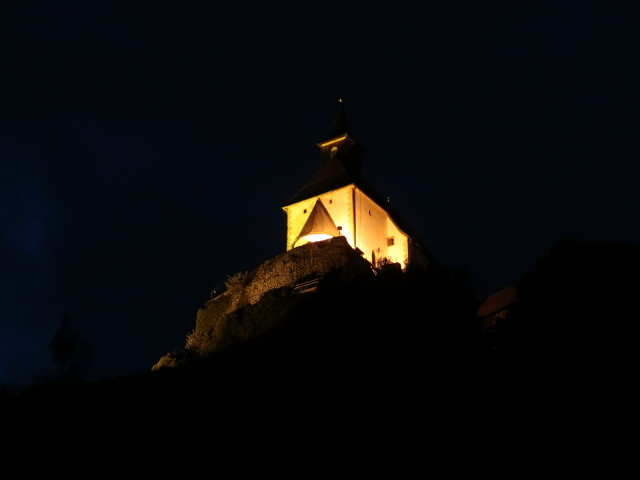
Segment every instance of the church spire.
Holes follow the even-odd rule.
[[[334,120],[329,138],[326,140],[317,144],[321,151],[321,166],[336,164],[340,164],[340,168],[333,165],[330,176],[335,177],[339,173],[335,170],[345,169],[349,176],[359,179],[361,172],[361,154],[363,149],[351,136],[350,129],[347,120],[343,101],[340,97],[337,111]]]
[[[331,129],[330,138],[341,136],[349,133],[349,128],[344,107],[344,103],[342,98],[338,99],[339,104],[338,109]]]

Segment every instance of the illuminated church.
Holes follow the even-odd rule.
[[[383,263],[399,263],[404,270],[409,264],[424,267],[430,262],[430,256],[392,210],[389,201],[379,194],[363,179],[361,164],[363,148],[351,135],[343,103],[341,99],[329,138],[316,144],[320,150],[320,168],[283,208],[287,215],[287,251],[310,242],[315,242],[338,236],[344,236],[352,248],[357,249],[375,268]]]

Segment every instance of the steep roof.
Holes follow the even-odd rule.
[[[321,166],[311,178],[289,201],[288,205],[313,197],[317,195],[343,187],[350,184],[355,184],[363,190],[367,189],[373,192],[372,188],[366,184],[361,174],[361,156],[363,149],[360,145],[350,134],[343,100],[340,98],[337,110],[328,139],[316,144],[320,150]]]
[[[311,178],[294,196],[287,204],[292,204],[320,194],[340,188],[353,183],[357,185],[363,180],[349,172],[343,163],[339,161],[331,161],[322,165],[321,167]]]

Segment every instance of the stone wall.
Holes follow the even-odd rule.
[[[325,241],[306,244],[283,253],[265,262],[252,271],[235,278],[224,293],[208,301],[197,311],[195,334],[210,338],[215,342],[215,337],[221,337],[223,330],[228,330],[232,315],[239,310],[257,304],[266,293],[285,287],[293,287],[297,282],[314,278],[321,278],[330,273],[335,274],[341,281],[348,281],[357,276],[364,275],[372,275],[371,265],[349,245],[344,237],[336,237]]]
[[[251,276],[250,282],[245,288],[246,300],[252,304],[256,303],[265,292],[286,286],[294,285],[298,281],[318,276],[323,276],[333,271],[340,270],[343,276],[347,277],[371,271],[370,264],[354,251],[348,243],[345,237],[336,237],[320,242],[308,243],[279,255],[267,261],[257,268]]]

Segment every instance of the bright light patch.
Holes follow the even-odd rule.
[[[332,236],[327,234],[310,234],[300,238],[296,245],[297,246],[299,246],[308,243],[316,242],[329,239],[330,238],[332,238]]]

